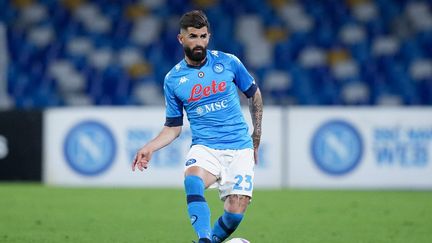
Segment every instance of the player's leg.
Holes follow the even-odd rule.
[[[218,243],[222,242],[230,236],[237,228],[241,222],[244,214],[250,201],[250,197],[245,195],[240,195],[234,194],[236,195],[229,195],[226,199],[224,205],[224,213],[214,224],[212,232],[212,243]]]
[[[184,185],[187,198],[187,206],[192,225],[199,239],[199,242],[211,242],[211,237],[210,210],[204,196],[204,190],[212,184],[216,182],[217,178],[216,176],[215,167],[207,160],[201,158],[206,157],[207,152],[205,148],[193,147],[188,155],[189,161],[191,160],[194,162],[186,164]],[[208,172],[212,170],[212,173]]]
[[[185,179],[184,184],[187,197],[188,211],[191,221],[193,227],[198,236],[200,242],[210,242],[211,234],[210,215],[210,210],[204,196],[204,191],[208,186],[212,184],[216,181],[216,177],[204,169],[197,166],[194,166],[187,169],[185,173]]]
[[[252,197],[254,173],[253,169],[254,167],[253,150],[249,149],[244,149],[236,152],[233,160],[226,169],[227,173],[221,175],[221,180],[220,195],[222,200],[224,200],[224,212],[214,224],[212,232],[212,242],[217,243],[222,242],[230,236],[237,228],[243,219],[243,216],[249,204]]]

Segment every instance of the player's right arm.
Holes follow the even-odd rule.
[[[142,171],[147,168],[152,157],[152,153],[166,146],[176,139],[180,134],[182,129],[183,121],[183,103],[176,96],[171,85],[175,83],[173,79],[170,79],[170,74],[168,73],[165,78],[164,83],[164,93],[166,105],[166,120],[165,125],[161,132],[156,137],[141,148],[137,153],[132,164],[132,170],[135,171],[135,167]]]
[[[176,126],[170,127],[165,125],[161,132],[152,140],[141,148],[137,153],[132,164],[132,169],[134,172],[137,167],[141,172],[143,169],[147,169],[150,159],[151,161],[152,153],[166,146],[176,139],[180,135],[182,128],[181,126]]]

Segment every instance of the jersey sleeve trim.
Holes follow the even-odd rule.
[[[256,92],[258,88],[256,84],[254,83],[252,83],[252,84],[247,90],[243,92],[246,96],[247,98],[251,98]]]
[[[179,116],[181,117],[166,117],[166,120],[164,125],[168,127],[172,127],[181,126],[183,125],[183,116]]]

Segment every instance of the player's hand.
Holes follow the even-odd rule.
[[[132,164],[132,171],[135,171],[135,168],[137,168],[141,171],[148,168],[149,162],[151,158],[152,154],[152,151],[145,146],[139,150],[136,155]]]

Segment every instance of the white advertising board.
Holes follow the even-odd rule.
[[[52,185],[79,186],[139,186],[143,185],[158,186],[177,186],[182,185],[182,162],[179,158],[184,157],[190,143],[185,137],[188,133],[188,129],[184,129],[183,134],[174,143],[153,155],[151,167],[147,171],[136,173],[131,172],[131,162],[137,150],[148,141],[159,133],[165,121],[163,109],[157,108],[110,108],[80,108],[50,109],[45,112],[44,123],[44,155],[43,176],[45,183]]]
[[[287,144],[289,165],[287,169],[288,179],[288,186],[296,188],[397,188],[403,189],[414,188],[418,189],[427,188],[432,188],[432,109],[426,108],[291,108],[288,114]]]
[[[51,185],[74,186],[140,186],[163,187],[183,187],[183,170],[184,160],[191,144],[191,133],[186,119],[181,136],[168,146],[154,153],[152,159],[150,167],[143,172],[131,172],[131,163],[136,151],[147,142],[159,133],[165,121],[164,107],[146,108],[117,108],[105,107],[103,108],[76,108],[50,109],[45,112],[44,121],[44,153],[43,178],[45,183]],[[279,130],[281,113],[279,109],[270,109],[264,120],[264,129],[267,134],[263,135],[261,163],[256,167],[255,187],[269,187],[281,185],[280,159],[280,143],[276,139],[281,136]],[[247,110],[245,108],[245,117],[250,120]]]

